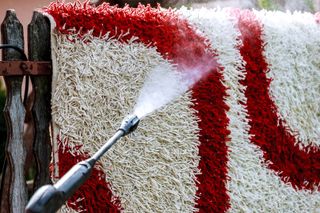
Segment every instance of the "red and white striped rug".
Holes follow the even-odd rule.
[[[132,111],[144,82],[151,70],[160,65],[168,67],[169,71],[195,69],[209,73],[186,93],[173,102],[143,119],[135,132],[118,142],[101,160],[91,177],[69,201],[63,211],[92,212],[320,212],[320,33],[319,16],[300,12],[291,13],[225,9],[193,9],[182,8],[178,10],[156,9],[144,6],[119,8],[104,4],[96,8],[83,4],[53,3],[43,11],[52,16],[54,27],[52,35],[53,62],[54,66],[52,106],[54,146],[53,160],[54,166],[53,177],[60,177],[75,163],[92,155],[115,132],[124,116]]]

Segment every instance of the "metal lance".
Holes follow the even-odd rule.
[[[28,213],[52,213],[57,211],[73,194],[90,176],[95,163],[122,137],[134,131],[137,127],[139,123],[140,119],[135,115],[130,115],[123,120],[118,130],[92,157],[86,160],[80,162],[75,165],[58,181],[53,185],[48,184],[43,186],[37,190],[31,198],[26,207],[25,212]]]

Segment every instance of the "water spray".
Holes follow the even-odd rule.
[[[206,67],[202,67],[185,70],[182,72],[176,72],[171,65],[166,64],[162,64],[155,67],[147,78],[141,91],[133,114],[125,118],[122,122],[116,133],[90,158],[80,162],[73,166],[58,182],[53,185],[46,185],[39,188],[30,200],[26,208],[26,213],[49,213],[57,211],[89,177],[92,171],[94,165],[120,138],[133,132],[137,127],[141,118],[171,102],[183,94],[196,82],[208,73],[208,69]]]
[[[110,149],[112,145],[116,143],[120,138],[131,133],[131,132],[135,131],[140,121],[139,117],[135,115],[130,115],[123,120],[120,126],[115,134],[89,159],[80,162],[75,165],[57,182],[53,185],[48,184],[38,189],[31,198],[26,208],[26,213],[52,213],[57,211],[73,194],[90,176],[95,163]]]

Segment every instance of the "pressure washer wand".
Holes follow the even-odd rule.
[[[140,120],[136,115],[132,115],[127,117],[123,120],[121,125],[115,134],[89,159],[80,162],[73,166],[58,182],[53,185],[48,184],[43,186],[37,190],[31,198],[26,208],[25,213],[51,213],[55,212],[64,204],[66,200],[70,198],[73,194],[90,176],[95,163],[110,149],[112,145],[116,143],[120,138],[134,131],[137,127]]]

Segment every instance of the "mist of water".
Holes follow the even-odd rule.
[[[173,67],[167,64],[162,64],[155,67],[150,73],[147,77],[138,97],[136,105],[134,109],[134,114],[138,116],[140,119],[144,117],[150,113],[162,107],[176,99],[184,93],[194,85],[198,81],[208,73],[209,69],[205,67],[190,68],[186,70],[181,71],[177,71],[173,69]]]
[[[178,71],[170,65],[166,64],[161,64],[157,66],[151,71],[149,75],[146,79],[143,87],[140,92],[136,105],[134,109],[134,114],[141,118],[171,102],[180,96],[193,86],[196,82],[205,77],[209,71],[214,70],[218,66],[214,60],[210,57],[203,56],[205,57],[198,58],[198,66],[200,63],[200,67],[186,68],[181,68],[180,66]],[[223,1],[224,3],[228,3],[228,6],[247,7],[252,7],[256,5],[249,0],[242,0],[240,1],[230,0],[228,1]],[[222,1],[218,1],[214,3],[218,3],[222,3]],[[292,5],[296,6],[298,5],[292,2]]]

